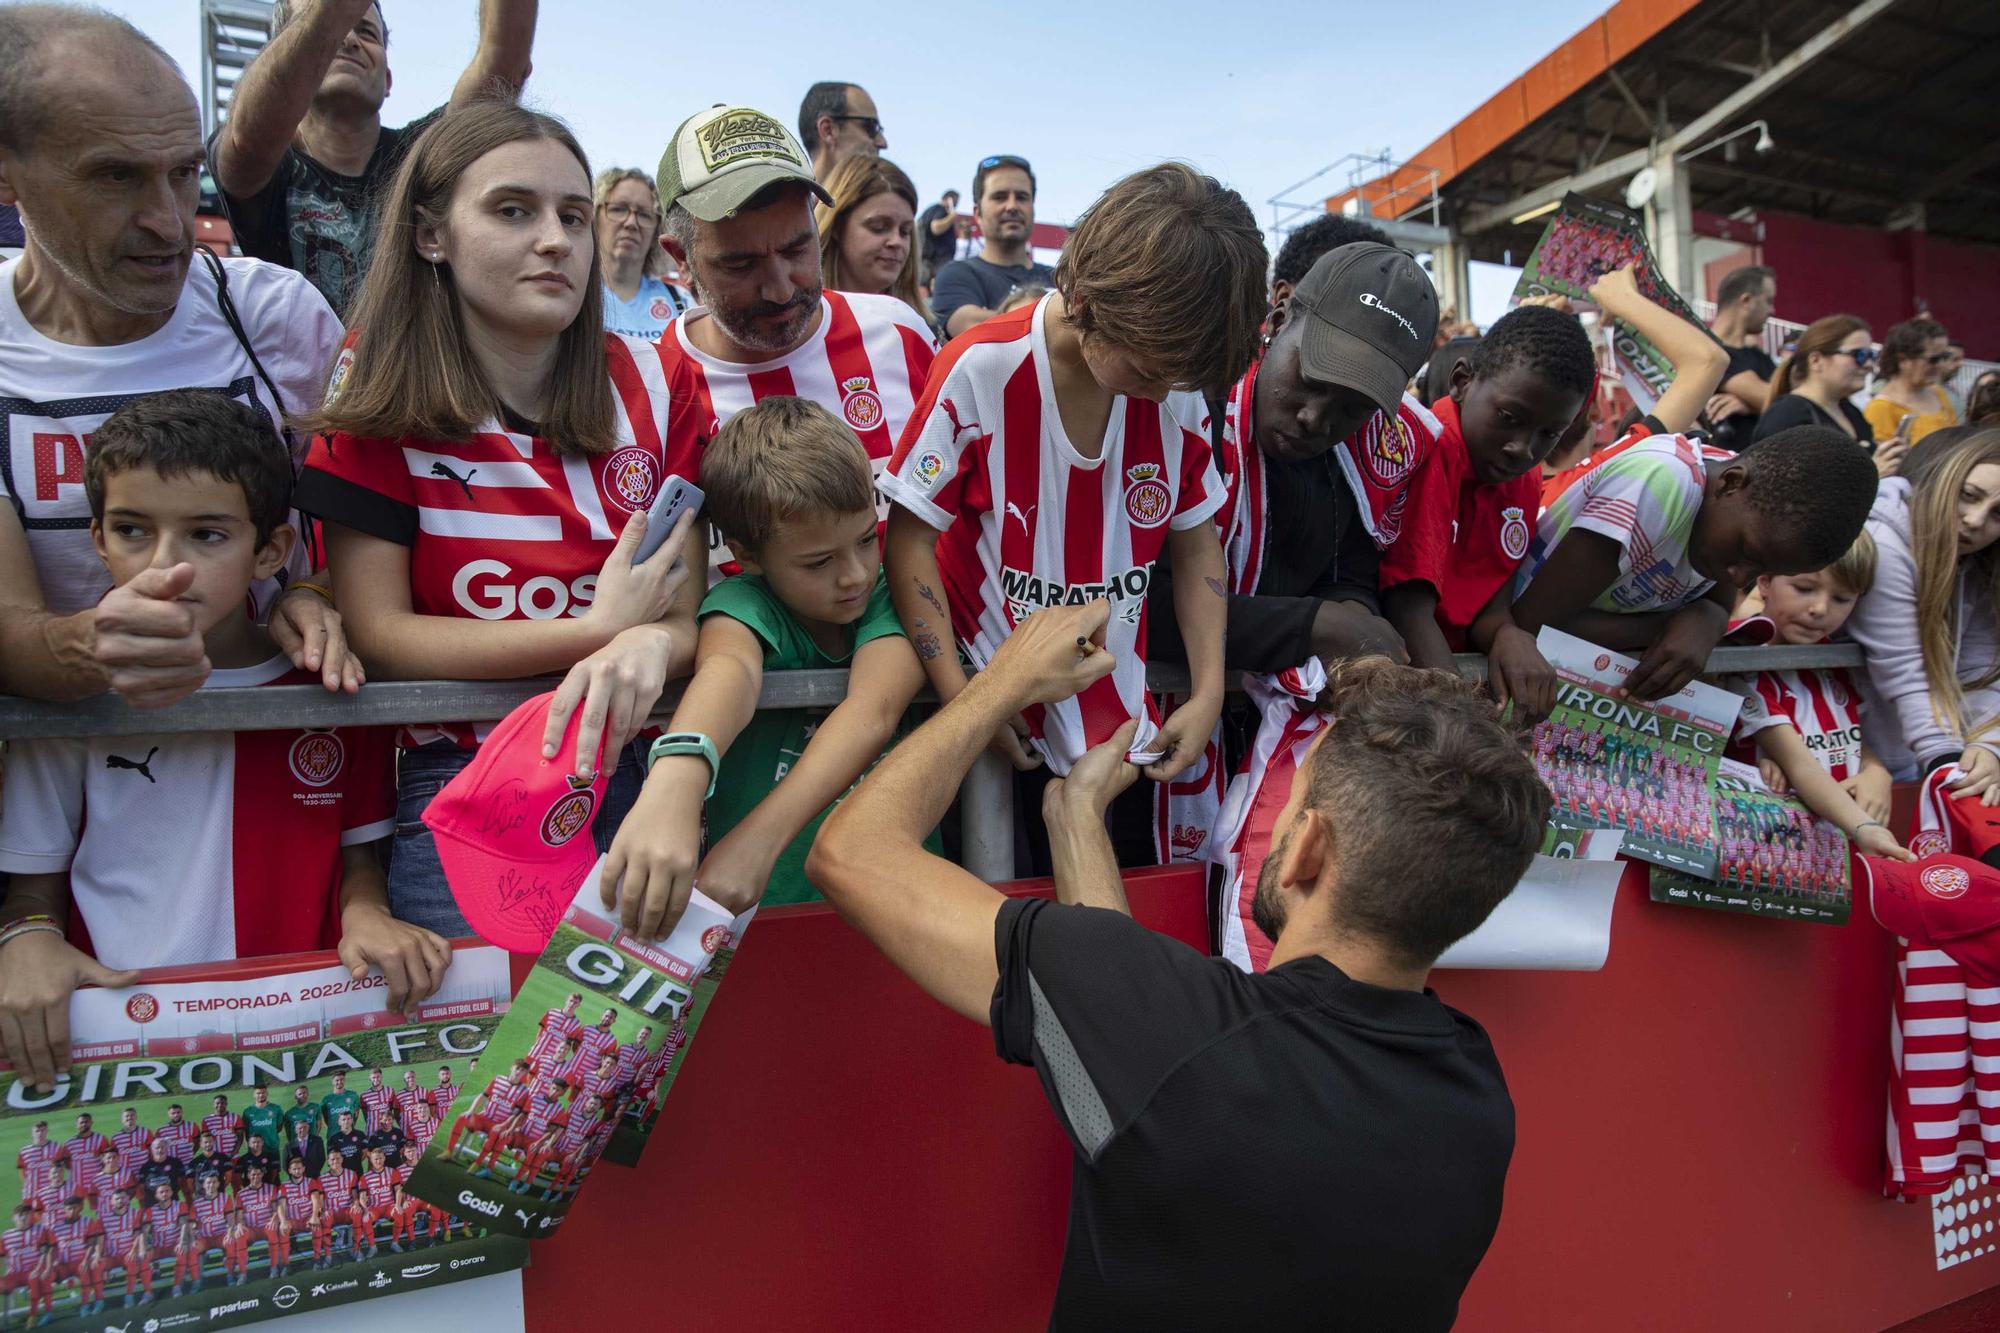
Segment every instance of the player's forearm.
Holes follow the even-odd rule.
[[[470,100],[495,97],[511,99],[518,97],[530,71],[531,55],[538,14],[538,0],[482,0],[480,7],[480,41],[474,57],[455,87],[450,103],[455,106]]]
[[[1212,524],[1202,523],[1194,528],[1170,534],[1168,543],[1174,578],[1174,602],[1191,678],[1191,696],[1219,699],[1224,690],[1224,661],[1228,603],[1225,562],[1219,538]]]
[[[892,713],[883,699],[851,695],[820,724],[799,760],[743,822],[772,847],[785,847],[821,812],[838,800],[889,746],[908,697]],[[912,687],[919,676],[912,663]]]
[[[725,755],[754,715],[761,690],[762,664],[746,662],[731,653],[709,653],[702,658],[673,712],[670,730],[674,732],[695,732],[706,736],[715,744],[718,755]]]
[[[43,701],[73,701],[101,693],[109,688],[109,679],[94,658],[96,610],[90,609],[62,616],[38,607],[0,606],[0,691]]]
[[[270,182],[347,34],[369,9],[374,0],[321,0],[307,5],[271,41],[243,73],[231,98],[228,121],[217,142],[214,167],[219,187],[230,196],[247,197],[261,192]]]
[[[1043,804],[1044,821],[1048,832],[1057,900],[1061,903],[1105,908],[1130,916],[1130,909],[1118,871],[1115,850],[1106,827],[1104,811],[1089,801],[1066,798],[1064,783],[1051,784]]]
[[[1390,625],[1403,637],[1411,666],[1450,670],[1456,669],[1453,654],[1436,619],[1437,593],[1428,582],[1412,581],[1395,586],[1382,594],[1385,615]]]
[[[941,701],[949,702],[966,686],[967,674],[958,661],[948,598],[934,550],[937,533],[910,511],[894,508],[889,518],[887,576],[892,602],[926,676]]]

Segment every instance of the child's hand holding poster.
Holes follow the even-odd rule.
[[[1637,662],[1545,626],[1536,643],[1558,676],[1556,708],[1534,731],[1534,762],[1556,800],[1551,819],[1569,827],[1625,829],[1623,852],[1628,856],[1704,877],[1714,874],[1717,858],[1713,821],[1713,785],[1719,759],[1742,702],[1737,695],[1694,681],[1672,697],[1648,704],[1614,695]]]
[[[412,1196],[477,1218],[491,1230],[527,1237],[550,1235],[566,1215],[586,1176],[614,1142],[625,1140],[612,1160],[635,1161],[718,979],[703,977],[717,960],[726,960],[755,909],[736,919],[696,889],[672,935],[658,945],[629,937],[597,898],[600,865],[580,881],[568,907],[483,1053],[475,1080],[467,1080],[407,1187]]]
[[[1711,880],[1658,869],[1651,873],[1651,897],[1656,901],[1826,924],[1846,924],[1851,905],[1849,842],[1836,826],[1811,814],[1799,801],[1770,792],[1754,768],[1724,759],[1715,782],[1718,867]]]

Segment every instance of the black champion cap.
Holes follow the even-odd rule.
[[[1440,309],[1430,278],[1406,252],[1380,243],[1358,242],[1332,250],[1321,257],[1298,283],[1293,294],[1293,318],[1303,320],[1301,356],[1303,370],[1312,379],[1349,386],[1366,394],[1384,411],[1394,413],[1412,376],[1429,362]]]

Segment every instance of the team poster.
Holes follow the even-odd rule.
[[[143,983],[125,991],[83,990],[71,1000],[74,1071],[47,1096],[38,1095],[0,1064],[0,1237],[6,1270],[0,1281],[0,1329],[133,1330],[218,1329],[523,1267],[527,1246],[418,1203],[401,1187],[418,1150],[488,1041],[509,1002],[506,953],[482,946],[458,950],[441,991],[420,1008],[415,1024],[383,1008],[383,978],[356,981],[338,965],[241,980]]]
[[[1651,871],[1651,896],[1655,901],[1813,923],[1844,925],[1851,911],[1849,842],[1836,826],[1815,817],[1797,800],[1776,795],[1765,786],[1755,768],[1725,759],[1718,770],[1715,795],[1719,859],[1712,881],[1656,867]]]
[[[1713,793],[1718,761],[1742,701],[1737,695],[1694,681],[1670,699],[1647,703],[1617,698],[1611,693],[1630,673],[1637,662],[1545,626],[1537,644],[1558,675],[1556,708],[1534,731],[1535,764],[1556,799],[1552,817],[1566,827],[1623,829],[1623,854],[1705,878],[1712,877],[1717,864]]]
[[[636,1159],[719,978],[702,978],[714,958],[732,958],[735,938],[748,925],[749,912],[737,920],[697,890],[670,938],[655,945],[629,938],[597,905],[598,872],[587,875],[485,1051],[477,1082],[467,1082],[409,1183],[415,1197],[482,1219],[492,1229],[530,1238],[552,1234],[592,1169],[622,1134],[624,1160]]]
[[[1634,264],[1637,288],[1648,299],[1701,328],[1701,322],[1666,280],[1652,256],[1641,218],[1607,201],[1572,193],[1566,196],[1527,260],[1513,296],[1515,303],[1534,295],[1558,294],[1579,302],[1589,302],[1589,288],[1605,273]],[[1625,387],[1642,410],[1649,410],[1675,378],[1672,364],[1656,346],[1622,321],[1610,321],[1613,348]]]

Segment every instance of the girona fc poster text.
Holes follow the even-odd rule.
[[[314,965],[241,979],[146,981],[122,991],[82,990],[71,1001],[74,1068],[50,1094],[39,1094],[0,1064],[0,1329],[219,1329],[501,1272],[526,1264],[526,1246],[470,1217],[428,1209],[404,1191],[393,1156],[406,1166],[437,1123],[436,1106],[465,1081],[509,1005],[508,957],[499,948],[459,948],[441,989],[410,1019],[385,1009],[380,975],[356,981],[339,965]],[[359,1117],[369,1126],[358,1142],[338,1127]],[[350,1160],[377,1172],[372,1186],[346,1166]],[[217,973],[242,975],[247,965],[224,965]]]

